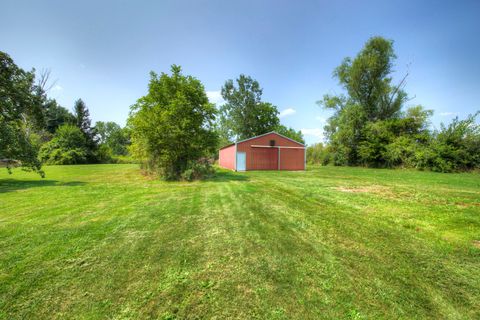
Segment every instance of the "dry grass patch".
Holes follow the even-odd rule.
[[[360,186],[350,187],[344,186],[334,187],[335,190],[348,193],[368,193],[379,194],[384,195],[388,193],[393,194],[393,193],[389,187],[378,185],[370,185],[368,186]]]
[[[471,243],[473,243],[473,246],[480,249],[480,240],[475,240]]]

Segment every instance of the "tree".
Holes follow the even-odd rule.
[[[278,125],[276,129],[274,130],[278,133],[287,137],[303,144],[305,144],[305,141],[303,135],[301,131],[297,131],[292,128],[284,126],[285,125]]]
[[[95,128],[92,128],[90,116],[89,111],[86,105],[81,98],[75,101],[74,108],[74,114],[77,127],[82,131],[85,136],[87,143],[87,147],[89,151],[87,157],[89,163],[99,162],[96,156],[98,145],[96,138],[96,133]]]
[[[312,164],[318,164],[327,165],[330,161],[330,157],[331,155],[327,146],[325,146],[321,143],[317,143],[307,147],[306,152],[306,157],[307,163]]]
[[[434,132],[432,141],[427,150],[419,156],[418,167],[423,168],[429,168],[434,171],[445,172],[452,172],[476,169],[480,169],[480,125],[476,123],[476,117],[480,114],[480,110],[476,113],[468,116],[466,120],[461,120],[457,117],[448,125],[441,124],[440,130]]]
[[[95,129],[99,138],[99,144],[107,146],[111,150],[113,154],[118,155],[126,155],[128,152],[127,147],[129,143],[129,138],[127,130],[122,128],[114,122],[104,122],[100,121],[95,123]]]
[[[76,123],[76,117],[65,108],[61,106],[53,99],[48,99],[44,105],[45,129],[48,132],[52,134],[61,126],[64,124],[72,124]]]
[[[0,164],[7,167],[8,171],[12,167],[18,165],[37,172],[43,177],[43,171],[41,171],[41,164],[37,159],[38,147],[32,139],[33,129],[41,126],[43,121],[42,106],[42,96],[38,94],[38,90],[34,82],[35,77],[34,70],[27,72],[17,66],[8,54],[0,51]]]
[[[364,129],[364,135],[365,139],[359,144],[359,155],[361,164],[369,166],[393,167],[396,166],[414,166],[415,160],[414,161],[415,154],[419,149],[424,147],[430,142],[430,133],[428,130],[428,120],[432,113],[432,110],[426,110],[421,106],[416,106],[409,109],[398,118],[368,122]]]
[[[89,111],[86,105],[83,101],[82,99],[79,99],[75,101],[74,108],[74,113],[76,124],[77,127],[85,134],[87,138],[93,139],[95,135],[93,128],[91,126],[91,121]]]
[[[196,161],[214,151],[217,145],[217,136],[212,126],[215,120],[216,109],[209,101],[202,83],[194,77],[182,75],[181,66],[171,65],[171,76],[163,72],[160,76],[153,72],[150,73],[150,80],[148,94],[139,99],[136,104],[131,107],[131,111],[128,121],[128,126],[131,132],[131,151],[136,158],[144,162],[148,170],[159,174],[165,179],[179,179],[183,173],[192,168]]]
[[[393,47],[393,41],[385,39],[381,37],[374,37],[369,39],[362,50],[355,59],[345,58],[341,65],[335,69],[334,75],[338,80],[340,84],[348,93],[348,104],[356,104],[361,106],[368,121],[384,120],[394,117],[400,110],[407,97],[406,93],[402,89],[404,85],[405,77],[396,87],[391,84],[392,79],[390,76],[392,72],[393,62],[396,57]]]
[[[221,90],[222,97],[227,102],[220,109],[220,122],[224,127],[223,131],[226,132],[226,136],[236,136],[237,139],[244,139],[263,134],[275,130],[279,124],[278,111],[276,107],[270,103],[261,101],[262,90],[258,82],[250,77],[242,74],[236,80],[236,86],[232,80],[227,80]]]
[[[48,142],[41,147],[39,155],[42,162],[53,165],[78,164],[87,163],[88,150],[86,137],[82,131],[77,126],[66,124],[59,127],[51,141]]]
[[[370,38],[355,59],[347,58],[335,69],[333,75],[345,91],[345,94],[335,95],[326,95],[318,103],[327,109],[334,110],[334,115],[328,119],[325,131],[333,153],[334,163],[342,165],[356,165],[365,162],[365,155],[368,154],[369,158],[368,162],[376,165],[383,164],[385,160],[381,155],[382,150],[369,149],[368,141],[369,137],[378,138],[377,136],[369,136],[366,131],[371,132],[379,129],[380,124],[376,125],[377,121],[396,119],[402,116],[401,111],[402,107],[407,100],[407,95],[403,90],[405,84],[406,76],[402,79],[398,85],[393,85],[391,77],[393,62],[396,57],[393,48],[393,41],[378,37]]]

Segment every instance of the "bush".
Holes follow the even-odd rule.
[[[39,159],[44,163],[53,165],[74,164],[81,164],[86,163],[89,155],[88,152],[86,139],[82,131],[78,127],[71,125],[64,125],[59,127],[51,141],[44,144],[41,148],[39,154]]]
[[[322,143],[318,143],[312,145],[307,148],[306,153],[307,163],[312,164],[318,164],[327,165],[332,162],[332,154],[328,146],[326,148]]]
[[[182,173],[182,179],[187,180],[185,181],[190,181],[208,178],[214,175],[215,171],[214,167],[211,165],[210,161],[206,159],[203,159],[198,161],[190,163],[190,164],[189,168]]]
[[[80,149],[70,149],[58,148],[52,150],[48,154],[48,156],[44,158],[44,163],[51,165],[62,165],[81,164],[86,163],[86,154],[84,150]],[[43,156],[44,148],[39,156]]]
[[[140,163],[139,161],[131,156],[127,155],[123,156],[124,155],[113,155],[112,158],[112,163],[121,164],[136,164]]]
[[[98,162],[103,163],[115,163],[113,157],[113,153],[111,148],[106,145],[103,144],[99,146],[95,153],[95,157]]]
[[[470,170],[474,170],[480,168],[480,125],[475,123],[475,119],[479,112],[462,121],[456,118],[447,126],[442,124],[441,129],[435,133],[429,148],[428,152],[423,155],[422,164],[424,167],[439,172],[453,172]]]

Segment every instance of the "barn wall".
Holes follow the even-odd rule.
[[[280,149],[280,170],[304,170],[305,162],[305,149]]]
[[[228,169],[235,170],[235,145],[230,146],[219,150],[219,165],[224,168]]]
[[[260,148],[250,147],[253,145],[261,145],[265,146],[270,145],[270,140],[275,140],[276,146],[299,147],[305,147],[301,144],[282,137],[274,133],[272,133],[267,135],[248,140],[237,144],[237,152],[246,152],[246,170],[278,170],[278,148]],[[298,150],[298,152],[285,152],[285,159],[290,156],[299,157],[295,160],[283,160],[287,163],[280,168],[286,170],[304,170],[304,149],[282,149],[280,154],[286,150]]]
[[[247,157],[247,170],[278,170],[278,148],[250,148],[250,163],[248,160],[248,154]]]

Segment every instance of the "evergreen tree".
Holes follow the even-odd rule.
[[[74,108],[74,113],[75,117],[76,125],[87,137],[89,137],[93,138],[91,123],[91,121],[89,111],[86,105],[82,99],[79,99],[75,101]]]
[[[77,127],[82,131],[85,136],[87,143],[88,154],[87,155],[87,162],[93,163],[98,161],[96,153],[98,149],[98,143],[96,135],[96,130],[91,125],[91,121],[89,111],[86,105],[82,99],[78,99],[74,105],[74,114]]]

